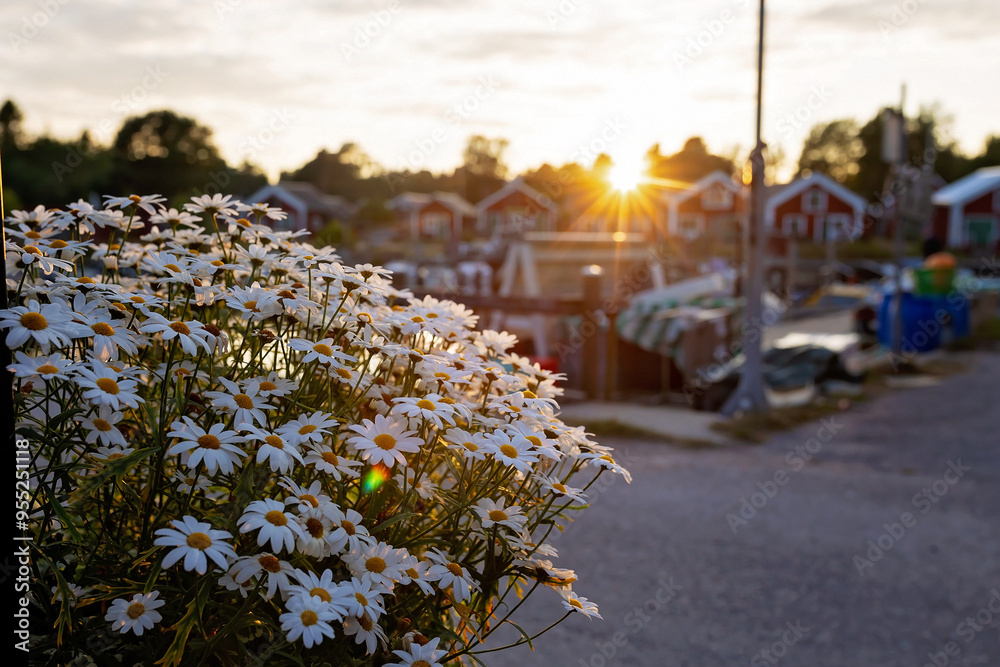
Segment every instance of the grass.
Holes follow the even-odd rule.
[[[867,396],[863,394],[852,399],[844,398],[822,398],[807,405],[773,409],[763,413],[748,413],[723,422],[714,423],[712,428],[730,437],[750,443],[759,444],[764,442],[774,433],[790,429],[806,423],[813,422],[830,415],[844,411],[857,401],[866,400]]]
[[[706,449],[715,448],[715,444],[706,441],[671,437],[658,433],[612,420],[600,420],[573,424],[578,426],[582,426],[589,432],[600,438],[619,438],[640,439],[661,442],[688,449]]]

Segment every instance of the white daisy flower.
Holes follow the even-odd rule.
[[[127,209],[132,206],[137,206],[149,214],[152,215],[156,213],[156,209],[153,205],[167,200],[158,194],[141,196],[133,194],[125,197],[116,197],[105,195],[106,202],[103,205],[108,208],[114,208]]]
[[[184,464],[193,469],[203,462],[209,475],[213,475],[220,470],[225,474],[231,474],[234,470],[235,465],[241,462],[246,453],[235,443],[243,438],[235,431],[225,430],[225,425],[221,423],[214,424],[206,431],[189,417],[183,417],[181,421],[175,421],[170,425],[173,430],[168,433],[168,437],[181,439],[178,443],[169,448],[167,453],[172,455],[184,452],[190,452]]]
[[[388,639],[383,629],[366,614],[359,618],[351,616],[344,621],[344,632],[346,636],[354,636],[356,644],[365,644],[368,656],[373,654],[381,644],[384,649],[388,644]]]
[[[357,361],[356,357],[342,352],[335,346],[332,338],[325,338],[316,342],[305,339],[296,338],[290,340],[288,344],[292,350],[306,352],[301,362],[306,363],[315,361],[321,364],[332,364],[336,366],[343,366],[345,362],[348,363]]]
[[[27,245],[19,250],[20,259],[26,270],[28,266],[35,264],[46,275],[50,275],[57,269],[70,272],[74,270],[74,265],[70,262],[62,259],[46,256],[39,247],[32,245]]]
[[[395,582],[399,580],[403,569],[402,562],[405,552],[402,554],[390,545],[381,542],[371,545],[364,545],[342,557],[349,567],[353,576],[359,579],[368,581],[389,591],[393,589]]]
[[[159,334],[165,343],[177,339],[185,353],[196,356],[200,347],[210,354],[214,351],[208,339],[211,334],[206,331],[204,325],[197,321],[170,321],[157,313],[151,313],[148,320],[139,327],[142,332],[150,334]]]
[[[497,461],[510,466],[523,473],[527,473],[538,460],[538,454],[534,452],[532,443],[522,436],[516,436],[512,437],[503,431],[495,431],[487,436],[490,452]]]
[[[21,351],[15,351],[15,362],[6,368],[18,378],[27,379],[39,378],[46,383],[52,380],[69,380],[71,375],[67,372],[75,363],[70,359],[64,359],[61,354],[31,356]]]
[[[282,425],[277,432],[288,440],[299,444],[306,443],[319,444],[330,432],[330,428],[338,425],[338,420],[323,412],[316,412],[306,416],[301,416]]]
[[[209,215],[215,215],[219,214],[229,216],[235,216],[237,212],[236,207],[240,202],[235,200],[231,201],[233,195],[224,195],[218,193],[211,195],[204,195],[191,198],[191,202],[184,204],[184,209],[193,213],[205,213]]]
[[[362,516],[353,509],[342,510],[341,516],[333,518],[334,527],[328,538],[332,553],[340,553],[344,551],[357,550],[362,545],[372,544],[374,541],[367,529],[361,524]]]
[[[130,601],[122,598],[113,600],[104,620],[112,623],[112,630],[124,633],[131,631],[141,637],[145,630],[152,629],[153,625],[161,621],[163,617],[155,610],[166,604],[161,600],[157,600],[159,591],[152,591],[146,594],[135,593]]]
[[[299,533],[296,546],[301,553],[317,558],[325,558],[331,555],[334,551],[331,541],[335,526],[331,518],[318,508],[311,508],[299,514],[298,519]]]
[[[567,486],[556,478],[552,477],[540,476],[539,478],[542,484],[542,488],[558,496],[568,498],[582,503],[586,503],[586,496],[581,488]]]
[[[268,421],[264,410],[275,410],[275,406],[268,404],[262,397],[256,396],[256,391],[252,388],[241,389],[236,383],[222,377],[218,378],[227,391],[211,391],[205,392],[205,397],[212,400],[212,406],[228,413],[234,413],[234,426],[240,430],[249,430],[250,426],[255,423],[263,425]]]
[[[72,339],[86,336],[92,333],[73,321],[73,311],[64,303],[58,302],[41,305],[36,300],[30,300],[27,306],[16,306],[0,312],[0,329],[10,329],[6,336],[6,343],[9,348],[16,349],[31,339],[37,343],[44,354],[48,353],[51,345],[62,347],[69,345]]]
[[[245,381],[246,390],[255,389],[258,395],[264,398],[277,397],[283,397],[298,389],[299,385],[295,382],[281,377],[279,373],[275,371],[271,371],[266,377],[258,377]]]
[[[506,526],[518,532],[522,529],[527,518],[522,513],[519,505],[506,506],[503,497],[498,500],[482,499],[472,508],[478,514],[484,529],[499,525]]]
[[[366,614],[375,621],[386,612],[382,601],[383,590],[367,580],[363,581],[353,578],[349,582],[345,582],[340,586],[348,595],[343,598],[347,605],[347,613],[356,617],[360,617]]]
[[[95,362],[89,366],[79,366],[74,369],[76,374],[73,381],[83,389],[82,397],[94,405],[103,406],[108,406],[115,410],[119,410],[122,406],[137,408],[144,400],[137,395],[136,391],[137,385],[136,381],[129,379],[122,379],[120,373],[111,368]]]
[[[394,650],[393,653],[402,661],[395,663],[386,663],[385,667],[443,667],[439,660],[447,654],[447,650],[439,650],[437,647],[441,638],[435,638],[423,645],[415,643],[411,643],[408,650]]]
[[[285,500],[285,505],[294,505],[299,512],[307,512],[315,509],[332,518],[339,518],[342,514],[339,508],[328,495],[324,494],[322,485],[319,480],[315,480],[307,487],[302,487],[288,477],[283,477],[279,482],[280,486],[290,491],[293,495]]]
[[[351,425],[349,428],[359,434],[348,438],[347,443],[360,453],[363,460],[372,465],[380,463],[392,468],[397,462],[405,466],[406,462],[405,453],[419,452],[424,440],[415,436],[414,432],[406,430],[406,422],[397,422],[390,417],[376,415],[374,421],[366,419],[359,425]]]
[[[460,564],[454,561],[448,556],[435,549],[430,549],[424,554],[433,563],[428,569],[427,576],[428,580],[437,582],[439,589],[445,590],[453,586],[453,594],[456,602],[462,602],[470,598],[473,590],[478,590],[479,586],[471,576],[468,570]]]
[[[76,606],[77,601],[82,598],[87,589],[84,588],[73,583],[67,582],[67,586],[69,590],[69,598],[68,603],[71,608]],[[53,595],[52,600],[55,603],[61,603],[63,600],[62,592],[59,586],[54,586],[50,588]]]
[[[559,588],[558,592],[562,598],[562,604],[567,611],[581,613],[589,619],[594,618],[603,619],[598,610],[598,606],[584,597],[579,596],[571,590],[567,588]]]
[[[432,595],[434,590],[432,583],[427,577],[431,564],[427,562],[419,560],[410,554],[403,558],[402,564],[403,570],[398,583],[403,586],[413,583],[426,595]]]
[[[124,417],[123,413],[115,411],[107,406],[100,406],[96,415],[85,417],[77,417],[77,422],[87,429],[86,444],[92,444],[97,442],[104,446],[127,447],[128,443],[117,425]]]
[[[484,460],[489,450],[489,442],[486,435],[480,432],[470,432],[463,429],[455,428],[451,428],[442,436],[444,441],[448,444],[450,448],[459,452],[464,458],[475,461]]]
[[[159,529],[154,533],[159,536],[153,545],[175,547],[166,556],[161,564],[164,569],[168,569],[183,558],[183,568],[188,571],[194,570],[199,574],[205,574],[209,558],[222,570],[228,569],[230,559],[235,559],[236,555],[232,546],[224,540],[233,538],[228,532],[213,529],[209,523],[199,522],[193,516],[186,516],[179,520],[170,521],[174,529]]]
[[[455,410],[453,406],[443,401],[441,395],[431,393],[421,397],[400,397],[393,400],[393,410],[413,419],[426,419],[440,428],[454,425],[454,414]]]
[[[257,545],[262,546],[270,541],[271,551],[277,553],[286,550],[290,553],[294,552],[296,540],[302,535],[302,531],[294,516],[287,515],[283,502],[273,499],[264,499],[250,502],[240,519],[240,534],[258,530]]]
[[[333,611],[337,614],[338,620],[342,619],[347,615],[348,599],[353,599],[353,592],[346,587],[342,586],[333,579],[333,570],[325,569],[321,575],[297,569],[292,574],[299,584],[290,586],[289,591],[293,595],[301,595],[320,598]]]
[[[234,564],[230,567],[229,572],[235,583],[241,586],[255,578],[263,572],[267,579],[266,590],[262,591],[264,599],[271,599],[279,590],[286,598],[292,585],[288,577],[294,574],[294,568],[287,562],[281,560],[271,553],[263,553],[258,555],[238,558]]]
[[[306,648],[322,643],[324,637],[335,638],[334,630],[330,623],[339,620],[336,614],[329,605],[318,598],[304,595],[294,595],[288,600],[287,607],[289,611],[280,615],[281,628],[285,632],[289,641],[295,641],[301,638]]]
[[[610,454],[598,451],[584,453],[579,455],[578,459],[594,465],[600,468],[606,469],[622,476],[627,483],[631,483],[632,479],[630,472],[616,462]]]
[[[353,469],[364,465],[360,461],[339,457],[328,447],[316,447],[309,450],[304,459],[305,465],[311,465],[317,470],[330,475],[338,482],[343,478],[353,479],[360,477],[360,472]]]

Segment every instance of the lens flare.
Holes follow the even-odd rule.
[[[370,469],[364,476],[362,486],[364,493],[371,493],[375,491],[390,477],[390,473],[387,467],[382,464],[377,464]]]

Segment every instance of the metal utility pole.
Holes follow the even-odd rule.
[[[904,83],[901,92],[901,98],[897,118],[899,136],[898,137],[899,145],[894,157],[893,172],[893,206],[895,222],[894,237],[896,273],[892,330],[892,351],[897,356],[902,353],[903,325],[903,298],[902,277],[905,255],[905,239],[901,201],[903,196],[902,178],[903,166],[908,156],[908,145],[904,110],[906,91],[906,87]]]
[[[764,153],[765,145],[762,140],[762,95],[765,15],[765,0],[760,0],[759,17],[756,117],[756,143],[751,158],[751,180],[749,225],[751,242],[748,260],[748,284],[744,291],[746,295],[745,316],[743,330],[743,347],[745,362],[739,385],[723,406],[722,413],[728,416],[738,412],[763,412],[769,407],[763,388],[762,342],[764,330],[762,300],[765,251],[764,206]]]

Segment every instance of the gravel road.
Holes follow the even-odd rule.
[[[600,490],[590,509],[556,538],[558,565],[575,569],[580,579],[573,590],[599,604],[604,621],[574,616],[535,642],[535,652],[525,646],[482,657],[490,667],[714,666],[719,665],[855,666],[1000,665],[1000,355],[978,354],[965,357],[974,369],[931,387],[896,391],[853,408],[825,424],[811,424],[777,436],[762,446],[737,445],[711,450],[686,450],[639,440],[607,440],[629,464],[635,479],[630,486],[619,480]],[[520,626],[536,632],[564,612],[556,594],[541,589],[514,617]],[[487,646],[499,646],[498,631]]]

